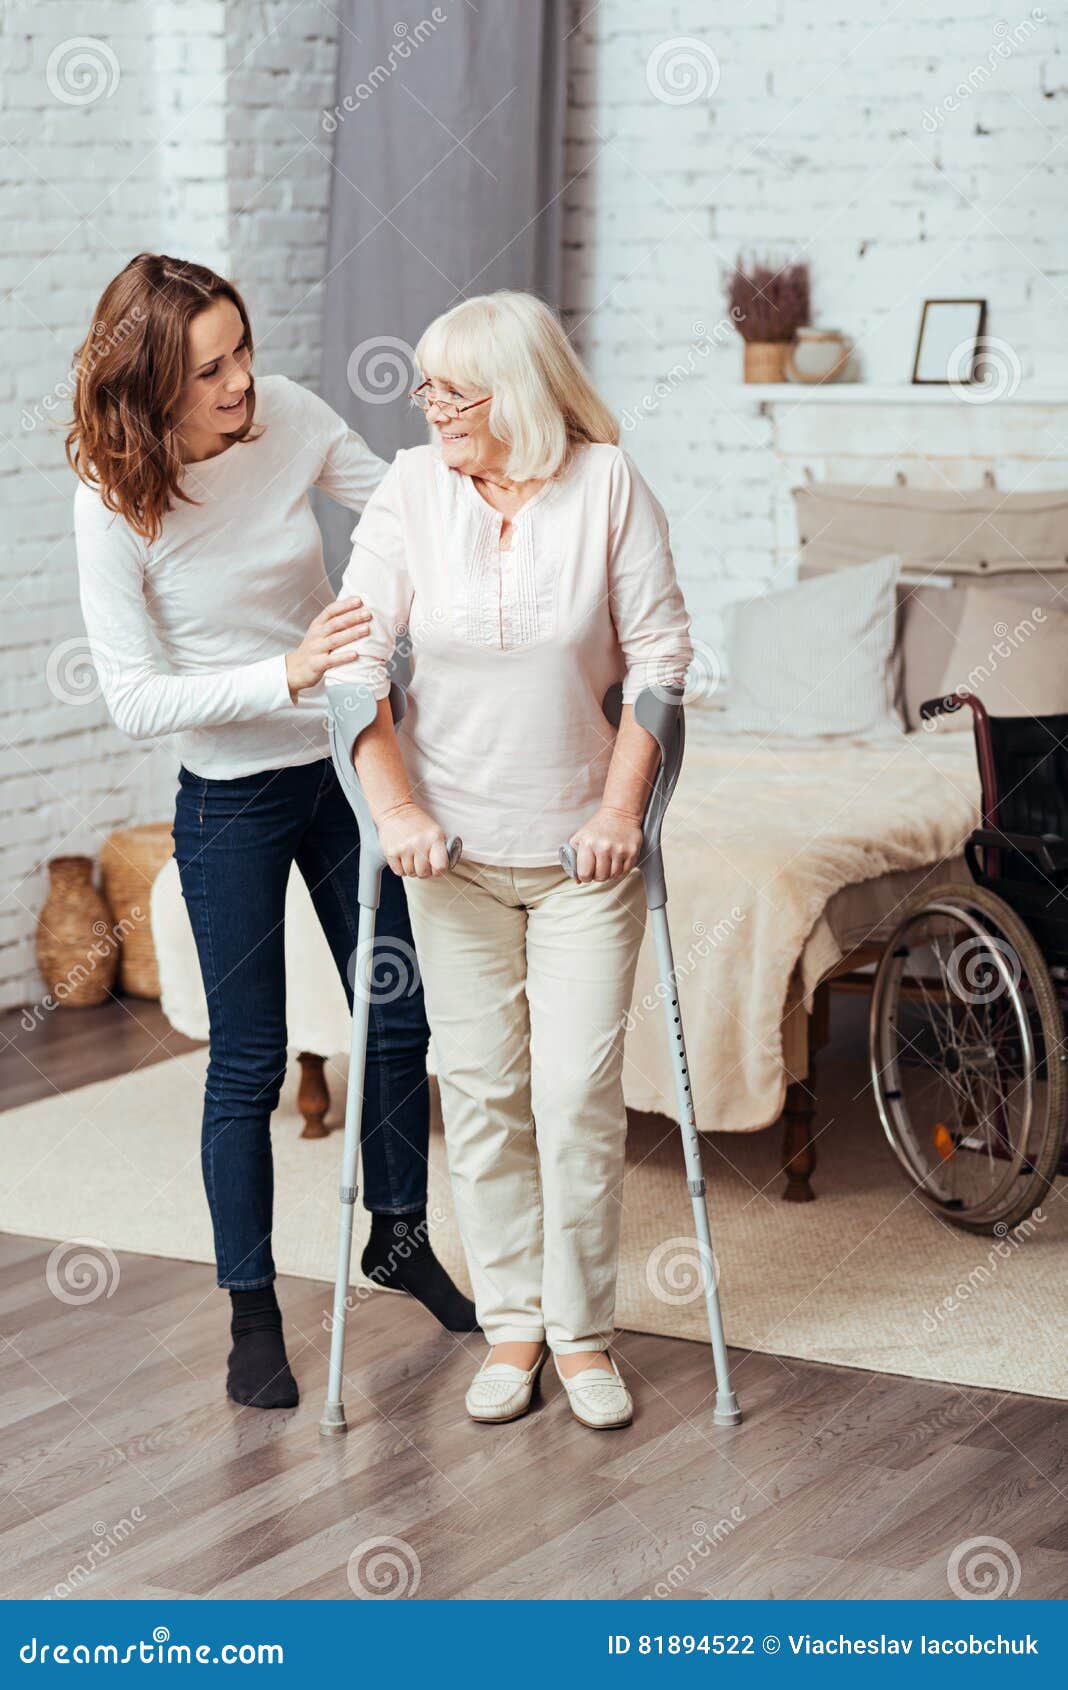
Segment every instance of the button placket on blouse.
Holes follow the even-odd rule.
[[[500,641],[502,649],[507,649],[514,644],[512,605],[514,586],[513,572],[510,565],[511,551],[500,548],[500,531],[504,521],[498,527],[499,601],[500,611]],[[513,524],[511,541],[514,548],[515,540],[515,529]]]

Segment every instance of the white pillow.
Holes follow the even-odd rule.
[[[897,705],[896,588],[903,561],[898,554],[889,554],[865,565],[844,568],[803,582],[767,597],[734,604],[729,609],[730,690],[727,725],[732,729],[790,736],[889,734],[903,731],[904,724]]]

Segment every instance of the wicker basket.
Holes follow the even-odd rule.
[[[150,918],[150,894],[155,877],[173,853],[172,831],[169,823],[156,823],[120,830],[110,835],[100,854],[103,888],[121,944],[119,956],[119,988],[133,997],[160,999],[160,984]]]
[[[789,342],[744,342],[744,379],[746,383],[782,383],[785,379],[785,362]]]
[[[61,856],[48,863],[50,879],[48,895],[39,917],[36,938],[36,958],[50,998],[60,1007],[75,1008],[92,1007],[104,1002],[113,984],[117,966],[117,950],[112,937],[107,904],[93,883],[93,860],[86,856]]]

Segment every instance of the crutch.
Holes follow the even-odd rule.
[[[686,737],[681,687],[664,687],[643,690],[634,702],[635,720],[653,736],[660,748],[661,762],[643,818],[643,844],[639,863],[652,922],[674,1073],[688,1187],[691,1198],[717,1386],[713,1418],[716,1425],[733,1426],[743,1418],[731,1385],[705,1197],[705,1185],[677,991],[672,947],[666,912],[667,894],[661,843],[661,826],[681,768]],[[622,709],[622,686],[617,682],[605,695],[602,708],[610,723],[618,727]],[[575,849],[567,843],[560,850],[560,862],[573,879],[577,869]]]
[[[375,927],[385,860],[373,819],[353,764],[353,750],[361,733],[377,718],[377,701],[366,686],[340,684],[327,686],[329,736],[332,759],[340,782],[356,818],[360,839],[358,886],[359,917],[357,947],[353,967],[353,1008],[340,1189],[340,1217],[327,1396],[319,1428],[323,1436],[343,1435],[348,1431],[343,1402],[344,1352],[354,1213],[357,1194],[357,1168],[364,1084]],[[394,724],[399,723],[407,707],[407,686],[411,676],[410,641],[402,635],[389,667],[391,681],[390,702]],[[461,853],[461,840],[448,840],[449,866],[453,868]]]

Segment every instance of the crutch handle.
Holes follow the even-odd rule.
[[[634,702],[634,718],[657,741],[662,759],[643,815],[641,855],[638,866],[644,879],[648,908],[664,907],[667,897],[661,843],[662,822],[680,773],[685,743],[685,731],[682,687],[664,686],[643,689]],[[602,705],[606,718],[617,727],[622,711],[622,685],[616,682],[606,693]],[[559,861],[570,878],[577,878],[577,854],[570,842],[560,846]]]

